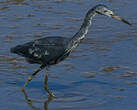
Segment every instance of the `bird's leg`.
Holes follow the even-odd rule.
[[[28,77],[28,80],[27,80],[22,88],[23,91],[24,89],[28,83],[32,80],[33,77],[45,67],[45,65],[41,65],[39,68],[39,69],[36,70],[33,74]]]
[[[26,99],[28,104],[32,107],[32,105],[33,107],[32,102],[29,98],[26,92],[24,91],[26,90],[22,90],[23,94],[24,94],[25,98]]]
[[[48,104],[55,98],[53,96],[49,96],[48,98],[49,99],[45,101],[44,106],[45,110],[48,110]]]
[[[47,65],[46,70],[46,74],[44,82],[44,87],[49,94],[50,96],[54,97],[54,95],[50,90],[48,87],[48,83],[47,85],[48,79],[48,73],[49,67]]]

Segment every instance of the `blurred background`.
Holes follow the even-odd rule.
[[[137,97],[136,93],[137,89],[137,17],[137,0],[72,0],[0,0],[0,110],[72,110],[135,110],[137,107]],[[43,84],[45,74],[45,70],[41,71],[29,84],[26,88],[24,94],[21,90],[21,88],[27,79],[29,75],[33,73],[39,66],[38,64],[32,65],[27,63],[23,57],[10,53],[10,48],[16,45],[28,42],[35,39],[48,36],[59,36],[72,37],[80,27],[83,21],[84,16],[88,10],[98,4],[102,4],[106,5],[118,15],[132,23],[134,25],[129,26],[118,21],[105,16],[97,16],[93,19],[91,29],[86,37],[75,51],[71,55],[71,56],[61,63],[50,68],[48,85],[56,96],[54,99],[50,99],[48,95],[44,89]]]

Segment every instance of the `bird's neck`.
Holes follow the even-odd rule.
[[[72,44],[75,48],[85,36],[88,32],[89,29],[91,25],[91,21],[93,17],[97,14],[94,10],[89,10],[85,17],[84,21],[81,26],[78,32],[74,35],[70,41],[71,43],[69,44]]]

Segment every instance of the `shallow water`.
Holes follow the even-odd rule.
[[[136,93],[137,89],[137,42],[137,34],[136,25],[137,13],[136,0],[129,0],[125,1],[121,0],[76,0],[78,1],[70,0],[0,0],[0,36],[1,34],[0,46],[0,110],[65,110],[135,110],[137,107],[137,97]],[[9,51],[10,47],[36,39],[45,36],[59,35],[69,37],[73,36],[75,32],[77,32],[88,9],[100,3],[104,4],[111,8],[116,13],[129,21],[133,24],[132,27],[110,18],[102,16],[97,16],[93,21],[92,27],[88,34],[79,47],[73,52],[69,58],[57,65],[50,68],[50,74],[48,83],[50,88],[56,96],[54,99],[50,98],[43,87],[43,83],[45,74],[45,70],[41,71],[29,84],[26,88],[24,93],[20,90],[29,75],[39,67],[39,65],[33,65],[29,64],[21,57],[10,53]]]

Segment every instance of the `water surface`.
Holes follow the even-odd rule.
[[[126,0],[128,1],[119,0],[57,0],[0,0],[0,33],[1,37],[0,44],[0,96],[0,110],[65,110],[135,110],[137,107],[137,96],[136,94],[137,88],[137,38],[136,22],[137,16],[136,8],[137,0]],[[45,36],[54,36],[59,35],[67,37],[72,37],[79,28],[87,11],[95,5],[100,3],[108,6],[117,14],[131,22],[133,25],[132,27],[110,18],[103,16],[97,16],[93,21],[92,27],[88,34],[79,47],[73,52],[69,58],[57,65],[50,68],[50,74],[48,82],[49,86],[56,96],[54,99],[50,98],[43,87],[43,83],[45,74],[45,70],[41,71],[29,84],[26,88],[24,93],[20,90],[29,75],[37,69],[40,65],[33,65],[29,64],[21,57],[10,53],[10,48],[18,44],[24,43]]]

